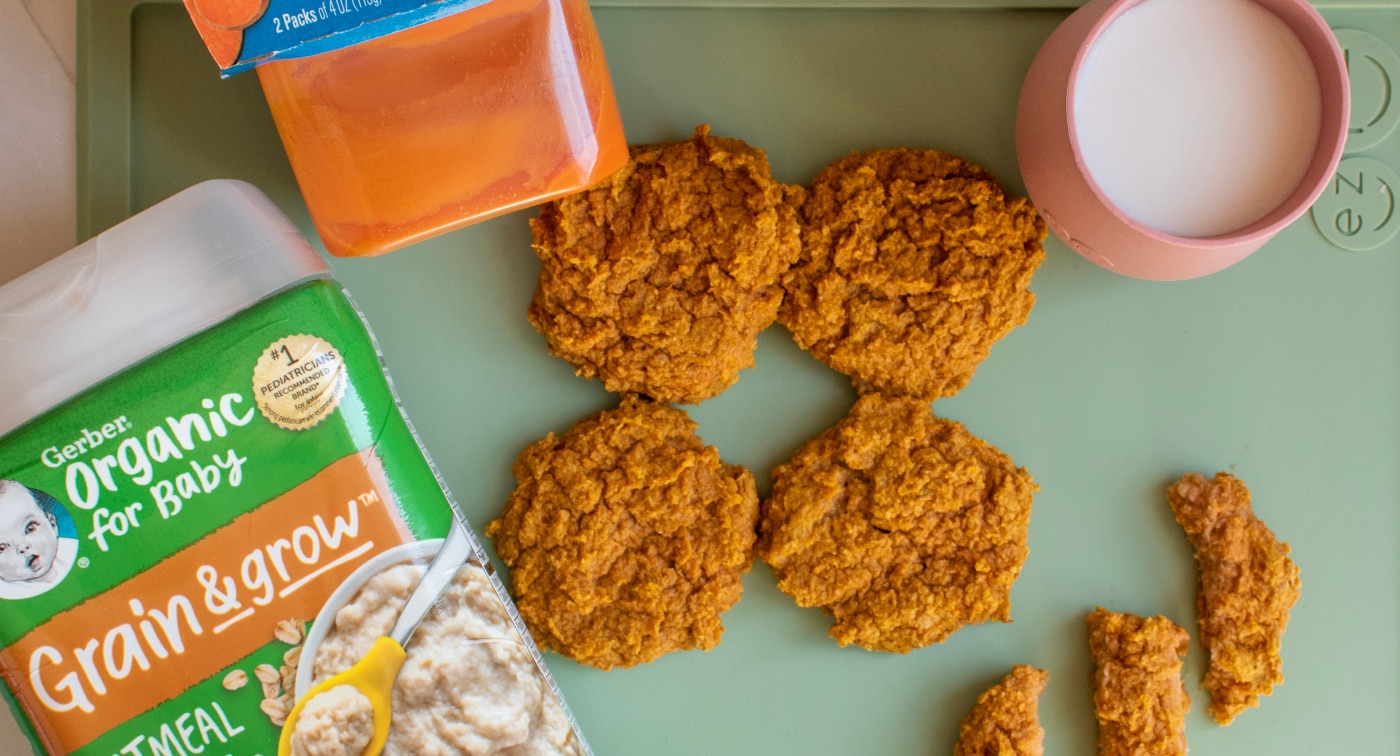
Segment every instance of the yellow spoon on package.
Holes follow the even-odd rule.
[[[471,554],[471,546],[465,530],[454,518],[446,539],[410,596],[389,635],[378,638],[364,657],[348,669],[319,683],[300,698],[288,715],[281,733],[278,750],[279,756],[292,756],[292,737],[306,704],[317,695],[343,685],[352,686],[369,699],[373,708],[374,733],[362,756],[379,756],[387,739],[392,715],[392,692],[394,683],[406,657],[405,648],[411,636],[443,590],[453,581],[458,569]]]

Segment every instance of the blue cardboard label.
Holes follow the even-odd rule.
[[[184,0],[187,10],[225,78],[259,64],[275,60],[308,56],[341,48],[454,14],[490,0]]]

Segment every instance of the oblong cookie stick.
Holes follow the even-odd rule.
[[[1300,596],[1299,567],[1289,558],[1289,545],[1280,541],[1252,511],[1249,488],[1234,476],[1221,472],[1209,480],[1196,472],[1185,475],[1168,489],[1167,497],[1175,516],[1193,546],[1198,567],[1197,609],[1201,640],[1209,655],[1208,669],[1202,684],[1213,700],[1208,709],[1219,724],[1228,725],[1244,709],[1258,705],[1260,696],[1270,695],[1274,685],[1283,683],[1280,651],[1291,608]]]
[[[1095,712],[1099,727],[1098,748],[1100,756],[1184,756],[1187,752],[1184,718],[1191,704],[1182,679],[1182,660],[1188,650],[1189,637],[1186,631],[1164,616],[1143,617],[1126,613],[1115,613],[1100,607],[1086,618],[1094,669],[1092,678]]]

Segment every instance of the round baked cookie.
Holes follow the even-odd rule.
[[[1009,621],[1011,588],[1028,553],[1027,530],[1035,486],[1029,474],[998,449],[971,435],[961,423],[935,417],[928,404],[920,400],[869,394],[861,396],[844,419],[798,449],[790,460],[774,469],[771,496],[762,504],[758,555],[772,567],[780,588],[802,606],[818,606],[835,619],[829,634],[840,644],[901,653],[941,641],[963,626],[991,620]]]
[[[529,320],[546,339],[550,352],[570,362],[579,376],[600,379],[610,392],[645,394],[661,402],[696,403],[716,395],[738,380],[739,370],[752,366],[757,334],[774,322],[782,294],[780,277],[797,257],[800,241],[796,209],[804,189],[774,181],[765,153],[737,139],[710,136],[708,125],[701,125],[687,141],[633,146],[629,163],[612,176],[589,190],[545,204],[531,224],[535,250],[543,265],[528,313]]]
[[[719,616],[740,600],[742,575],[752,567],[758,502],[753,476],[743,467],[723,463],[714,447],[704,445],[696,433],[696,424],[681,410],[634,395],[623,398],[619,407],[583,419],[557,438],[552,434],[522,450],[511,471],[517,481],[501,516],[486,527],[498,554],[510,568],[510,586],[520,613],[535,639],[545,648],[602,670],[645,663],[674,650],[714,648],[724,631]]]
[[[856,389],[932,400],[954,394],[965,386],[994,343],[1026,320],[1035,299],[1027,287],[1044,254],[1045,224],[1027,200],[1008,197],[989,172],[945,152],[899,148],[856,153],[830,164],[811,183],[801,211],[803,254],[784,277],[785,296],[778,320],[791,331],[797,343],[827,365],[851,377]]]

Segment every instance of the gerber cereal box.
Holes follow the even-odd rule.
[[[35,742],[52,754],[148,756],[275,753],[282,719],[292,704],[299,647],[307,625],[341,581],[362,563],[397,544],[444,536],[453,513],[447,496],[395,401],[371,336],[336,283],[319,279],[274,296],[108,379],[0,439],[0,663],[8,699]]]

